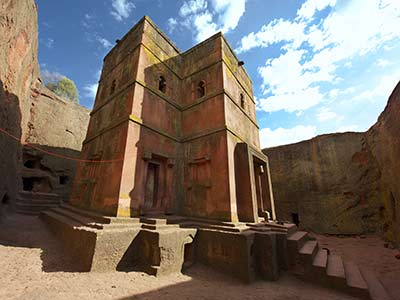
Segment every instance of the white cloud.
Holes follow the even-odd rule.
[[[383,68],[389,65],[391,63],[388,60],[384,59],[379,59],[376,61],[376,65]]]
[[[112,48],[113,44],[109,41],[106,39],[102,37],[97,36],[96,39],[105,49],[109,49]]]
[[[225,0],[211,0],[211,7],[208,6],[208,2],[204,0],[190,0],[184,2],[179,11],[180,18],[179,23],[189,29],[194,31],[194,37],[197,43],[207,38],[220,31],[226,33],[236,28],[241,18],[245,11],[245,0],[237,0],[233,1]]]
[[[302,111],[317,105],[326,98],[332,98],[339,93],[331,90],[338,90],[337,84],[344,80],[339,74],[338,69],[346,67],[351,71],[353,58],[361,58],[386,46],[388,42],[400,41],[398,30],[400,26],[400,1],[391,0],[373,1],[356,0],[335,5],[337,1],[323,0],[307,0],[299,10],[296,20],[276,19],[265,25],[256,33],[252,32],[242,38],[237,51],[244,52],[256,47],[267,47],[279,43],[283,43],[281,56],[269,59],[258,70],[263,80],[262,91],[266,98],[260,100],[260,107],[268,112],[283,110],[290,112]],[[321,11],[328,7],[332,7],[328,16],[317,23],[310,21],[317,11]],[[380,66],[386,63],[380,61]],[[306,45],[310,47],[301,48]]]
[[[207,9],[207,1],[203,0],[192,0],[184,2],[179,11],[179,15],[182,17],[186,17],[192,14],[196,14],[203,11]]]
[[[290,112],[294,112],[308,109],[316,105],[322,101],[323,95],[320,91],[319,85],[314,84],[321,81],[333,80],[332,76],[329,74],[328,70],[321,70],[314,72],[306,71],[300,62],[306,53],[306,50],[290,50],[283,54],[277,58],[267,60],[266,65],[259,68],[259,73],[263,79],[263,83],[262,87],[265,94],[270,94],[267,98],[260,99],[260,108],[268,112],[283,110]]]
[[[317,11],[321,11],[330,6],[331,7],[335,6],[336,2],[336,0],[308,0],[302,4],[301,8],[297,11],[298,19],[312,19],[312,18]]]
[[[236,28],[240,19],[245,11],[245,0],[237,0],[233,1],[229,0],[212,0],[213,6],[218,15],[218,23],[222,25],[221,31],[226,32]]]
[[[280,127],[272,131],[270,128],[264,128],[260,130],[261,148],[271,147],[288,144],[294,143],[308,139],[312,138],[312,137],[316,136],[317,132],[317,128],[314,126],[307,126],[299,125],[292,128],[288,128],[288,129]]]
[[[98,83],[93,83],[95,84],[89,84],[83,87],[85,96],[94,100],[95,99],[98,87]]]
[[[131,12],[135,7],[135,5],[129,0],[112,0],[112,5],[113,9],[110,13],[117,21],[121,21],[129,17]]]
[[[193,23],[197,30],[196,40],[199,42],[202,41],[216,33],[218,30],[217,25],[213,22],[212,21],[212,15],[207,11],[204,13],[199,15],[195,15],[194,18]]]
[[[343,116],[340,116],[336,114],[336,113],[332,111],[328,108],[322,108],[317,115],[317,119],[321,122],[323,122],[331,120],[335,120],[335,119],[339,120],[343,120]]]
[[[292,43],[293,47],[296,49],[304,42],[305,38],[304,30],[307,24],[300,22],[299,23],[281,19],[275,19],[267,25],[263,25],[260,30],[256,33],[252,32],[246,36],[241,39],[240,47],[235,50],[236,52],[241,53],[249,50],[256,47],[267,47],[273,44],[278,43],[283,41]]]
[[[174,18],[169,18],[167,21],[167,28],[169,33],[172,34],[176,27],[178,23],[176,19]]]
[[[355,96],[351,99],[352,101],[367,100],[375,101],[378,98],[383,97],[387,99],[396,85],[399,81],[400,77],[400,70],[392,74],[383,76],[378,82],[375,87],[372,88],[368,90],[366,90],[359,94]]]
[[[294,92],[288,92],[270,96],[266,98],[259,99],[259,108],[264,111],[269,112],[273,112],[277,111],[284,110],[290,113],[295,112],[303,111],[308,109],[318,104],[322,99],[323,97],[319,90],[318,86]]]

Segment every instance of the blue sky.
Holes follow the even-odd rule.
[[[400,78],[400,0],[394,0],[226,0],[60,0],[54,1],[36,0],[39,8],[39,60],[43,77],[47,80],[53,80],[64,75],[74,80],[79,90],[80,103],[88,108],[92,107],[104,56],[113,47],[115,40],[121,38],[143,15],[147,15],[184,51],[219,31],[223,32],[240,59],[245,62],[245,67],[252,79],[254,92],[257,102],[257,116],[262,147],[273,146],[296,142],[324,133],[351,131],[365,131],[374,123],[385,106],[389,95]]]

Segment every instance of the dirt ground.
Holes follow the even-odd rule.
[[[120,272],[98,273],[75,273],[67,271],[73,269],[74,264],[56,238],[38,218],[18,215],[9,215],[0,225],[0,299],[30,300],[65,299],[95,300],[99,299],[138,300],[169,299],[173,300],[188,299],[221,299],[244,300],[248,299],[299,300],[319,299],[324,300],[348,300],[355,299],[337,292],[303,282],[292,276],[284,274],[278,282],[258,281],[250,285],[243,284],[227,276],[200,265],[196,265],[189,269],[186,274],[179,274],[160,278],[156,278],[143,273],[128,273]],[[382,242],[373,237],[357,241],[357,247],[370,255],[366,255],[362,261],[373,265],[377,263],[377,258],[381,257],[384,264],[379,267],[379,272],[383,273],[386,282],[393,284],[394,277],[400,278],[400,261],[391,259],[392,250],[383,248]],[[319,237],[322,242],[332,249],[336,247],[346,255],[351,255],[354,250],[346,251],[342,249],[351,244],[351,240]],[[360,260],[364,254],[359,256]]]

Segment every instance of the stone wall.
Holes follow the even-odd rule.
[[[336,234],[351,234],[380,233],[387,239],[396,243],[400,242],[399,223],[400,207],[399,203],[400,195],[400,185],[398,179],[400,175],[400,120],[400,89],[399,84],[393,92],[386,108],[379,118],[377,123],[366,133],[340,133],[324,135],[309,140],[294,144],[264,149],[263,151],[269,158],[272,175],[272,180],[278,219],[293,221],[299,221],[301,227],[321,233]]]
[[[3,42],[0,46],[0,127],[4,132],[0,132],[0,210],[6,203],[13,207],[19,190],[40,191],[56,193],[65,198],[69,192],[76,163],[63,157],[78,157],[85,134],[89,117],[89,110],[68,101],[61,99],[43,86],[40,79],[38,60],[37,61],[38,33],[37,8],[34,0],[19,1],[15,0],[6,0],[0,2],[0,37]],[[4,131],[16,137],[16,140],[9,136]],[[39,152],[37,148],[44,150]]]

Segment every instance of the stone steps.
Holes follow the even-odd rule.
[[[63,216],[69,218],[74,221],[77,222],[82,225],[85,226],[96,229],[101,229],[104,227],[97,223],[96,224],[95,220],[71,211],[62,207],[58,208],[54,208],[50,210],[53,212]]]
[[[385,288],[376,275],[373,271],[365,268],[360,268],[360,271],[368,287],[369,291],[370,299],[375,300],[392,300],[392,299],[388,294]]]
[[[368,286],[365,280],[361,274],[359,267],[353,262],[349,261],[344,263],[345,274],[347,286],[351,289],[353,294],[358,296],[361,297],[365,298],[369,297]]]
[[[53,201],[58,201],[61,199],[62,199],[59,194],[52,193],[36,192],[23,191],[19,191],[18,194],[17,198],[22,200],[35,201],[35,200],[42,201],[46,200]]]
[[[81,209],[78,208],[66,203],[63,203],[61,206],[62,208],[72,212],[80,215],[91,219],[98,223],[108,224],[111,223],[111,218],[108,218],[101,215],[87,210]]]
[[[360,268],[354,262],[348,261],[344,261],[339,255],[333,254],[329,254],[327,249],[320,249],[317,241],[311,240],[307,233],[303,231],[297,231],[287,237],[288,254],[288,258],[292,265],[291,272],[307,279],[341,291],[362,299],[383,300],[390,300],[391,298],[382,284],[376,276],[373,271]],[[290,258],[291,254],[296,257]]]
[[[28,215],[39,215],[43,211],[59,206],[62,202],[62,198],[57,194],[52,193],[30,192],[24,191],[20,191],[17,196],[15,204],[15,209],[17,213]]]
[[[318,252],[318,245],[317,241],[306,241],[303,246],[299,251],[300,256],[304,263],[308,265],[312,265],[314,259]]]

